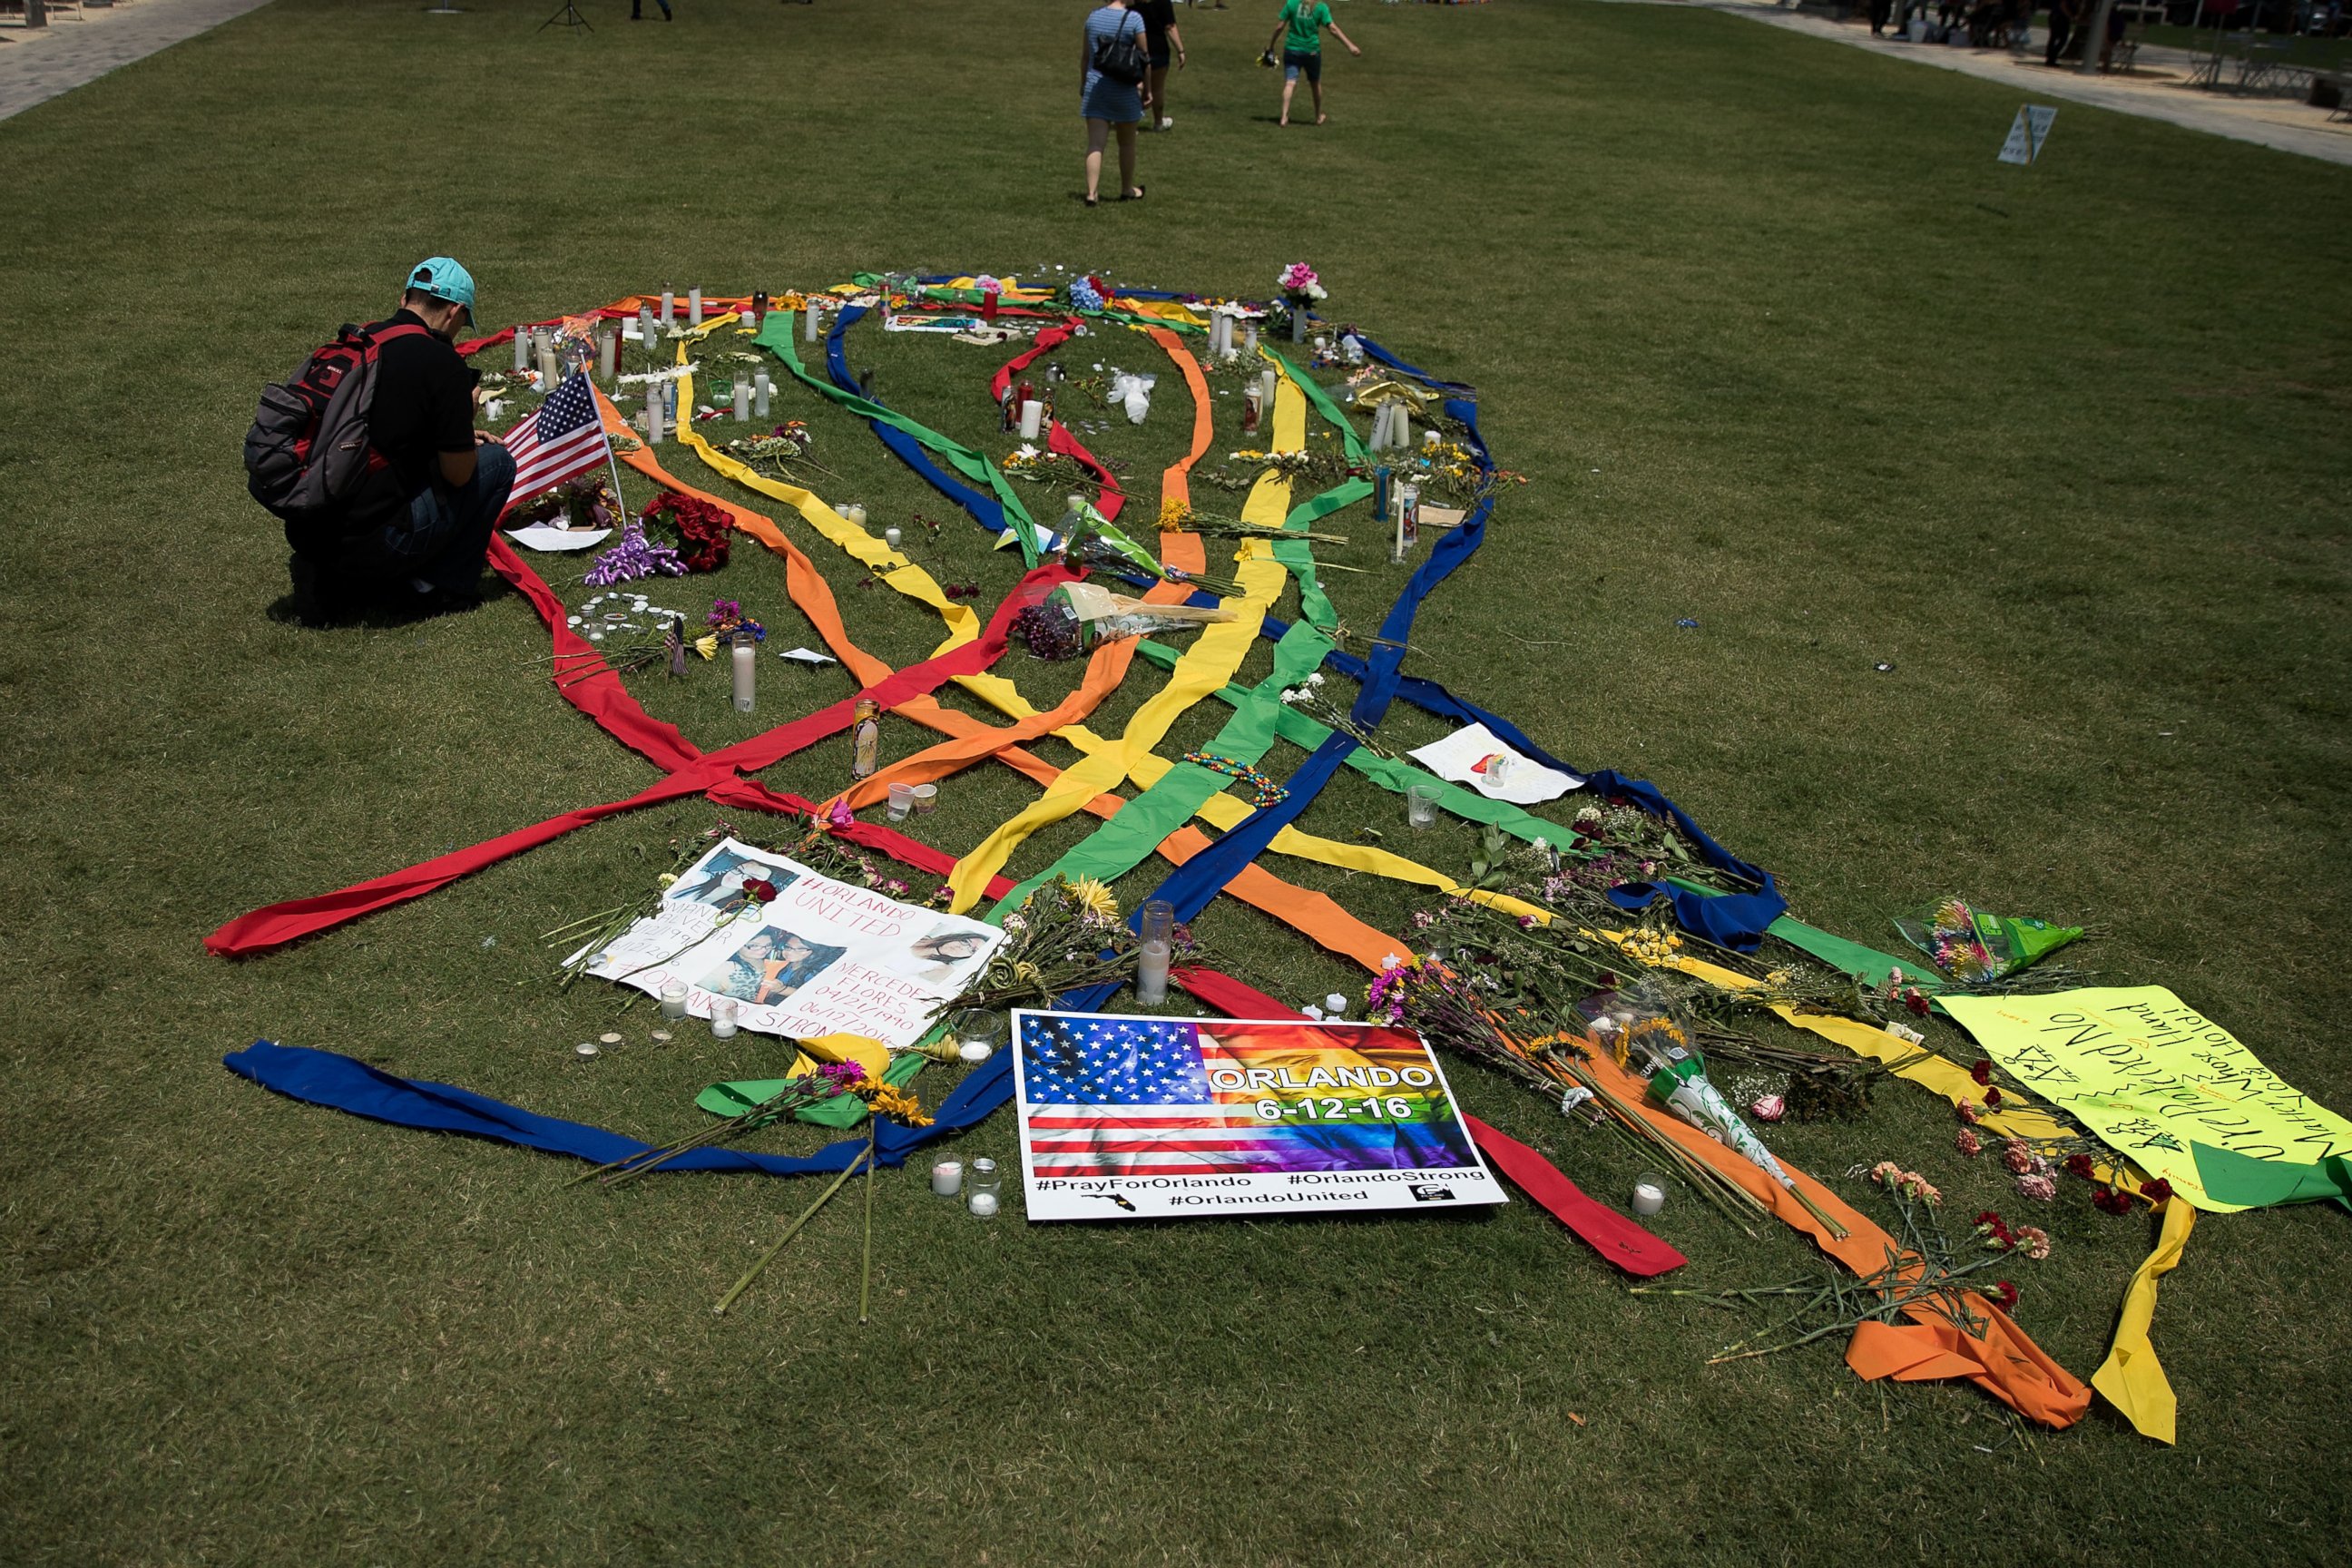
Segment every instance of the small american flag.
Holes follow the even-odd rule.
[[[509,495],[519,502],[606,462],[608,447],[593,390],[584,372],[576,372],[560,384],[535,413],[520,421],[504,438],[504,444],[517,463],[517,474]]]

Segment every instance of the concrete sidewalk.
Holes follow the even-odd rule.
[[[2183,51],[2142,47],[2133,73],[2083,76],[2073,65],[2056,69],[2042,65],[2040,45],[2028,54],[1874,38],[1863,19],[1841,23],[1748,0],[1636,0],[1640,3],[1694,5],[1897,58],[2003,83],[2029,99],[2082,103],[2343,164],[2352,164],[2352,122],[2329,122],[2327,111],[2289,100],[2250,97],[2192,89],[2184,85],[2189,57]]]
[[[268,0],[120,0],[115,5],[83,11],[79,16],[53,17],[39,30],[13,26],[0,30],[0,120],[4,120],[267,4]]]

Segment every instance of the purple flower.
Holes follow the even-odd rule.
[[[677,551],[667,546],[651,543],[645,535],[642,521],[633,520],[623,531],[621,541],[595,556],[583,580],[588,586],[604,587],[659,574],[676,576],[686,574],[687,568]]]

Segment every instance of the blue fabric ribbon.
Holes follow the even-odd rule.
[[[571,1157],[601,1165],[648,1152],[656,1146],[588,1124],[540,1115],[456,1086],[396,1077],[346,1056],[313,1048],[280,1046],[265,1040],[222,1058],[229,1070],[287,1097],[403,1127],[462,1134]],[[1012,1090],[1010,1055],[1001,1050],[968,1075],[939,1108],[932,1126],[913,1129],[886,1121],[879,1123],[875,1142],[877,1163],[897,1167],[917,1147],[979,1122],[1003,1102]],[[865,1138],[836,1142],[806,1157],[785,1157],[717,1147],[695,1148],[654,1168],[660,1172],[754,1173],[780,1176],[837,1173],[848,1168],[867,1147]]]
[[[919,441],[887,421],[868,417],[869,426],[885,446],[919,476],[992,533],[1003,533],[1009,528],[999,499],[969,487],[934,462]],[[834,384],[844,391],[856,393],[878,406],[888,406],[859,387],[846,363],[844,332],[869,311],[863,306],[849,306],[839,313],[826,338],[827,372]]]

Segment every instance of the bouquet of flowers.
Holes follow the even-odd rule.
[[[1972,986],[2003,979],[2084,934],[2084,928],[2054,926],[2038,920],[1989,915],[1957,895],[1940,900],[1924,909],[1897,918],[1894,923],[1904,938],[1928,956],[1942,973],[1958,984]]]
[[[1318,275],[1307,262],[1293,262],[1283,268],[1277,277],[1276,285],[1285,297],[1296,305],[1320,301],[1328,298],[1328,292],[1320,283]]]
[[[684,572],[705,573],[719,570],[728,563],[731,538],[731,520],[722,509],[709,502],[675,492],[664,492],[656,500],[642,510],[638,522],[668,543]]]
[[[1092,583],[1070,583],[1034,594],[1014,616],[1011,634],[1022,640],[1034,658],[1056,661],[1075,658],[1104,641],[1234,620],[1233,611],[1149,603],[1113,593]]]
[[[563,519],[559,526],[580,529],[608,528],[618,522],[622,510],[603,475],[583,475],[554,487],[510,511],[505,526],[511,528]]]

